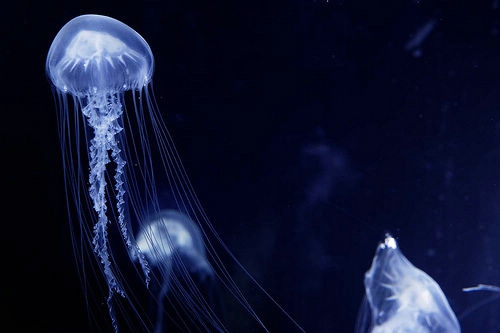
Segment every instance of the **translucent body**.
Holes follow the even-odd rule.
[[[228,331],[222,321],[223,313],[212,306],[211,294],[204,291],[202,275],[210,280],[214,277],[238,309],[232,308],[231,313],[241,311],[242,316],[250,317],[259,329],[268,330],[226,267],[227,260],[239,267],[252,285],[300,330],[301,329],[246,271],[224,244],[206,215],[191,186],[154,98],[151,80],[155,63],[149,46],[139,34],[125,24],[109,17],[97,15],[82,15],[68,22],[55,37],[47,56],[46,73],[52,84],[58,112],[59,130],[68,207],[75,257],[80,265],[79,272],[86,295],[93,295],[95,300],[87,299],[91,319],[101,317],[102,296],[105,295],[112,329],[117,332],[121,326],[128,326],[130,332],[146,332],[163,330],[163,317],[175,318],[169,322],[181,331]],[[150,216],[161,216],[164,206],[177,210],[177,223],[155,223]],[[164,307],[164,297],[170,294],[176,301],[174,306]],[[160,190],[162,195],[171,199],[167,206],[160,201]],[[156,311],[143,311],[147,302]],[[105,330],[99,322],[92,330]],[[191,228],[193,222],[198,228]]]
[[[173,210],[165,210],[151,219],[150,223],[145,225],[137,236],[137,245],[148,261],[153,269],[158,269],[164,271],[161,275],[165,280],[158,281],[159,285],[157,293],[158,305],[155,332],[164,332],[165,313],[163,305],[165,297],[170,293],[178,298],[195,296],[187,293],[181,281],[185,280],[189,276],[195,276],[198,283],[207,286],[209,295],[213,287],[214,273],[205,255],[205,249],[199,229],[193,221],[185,215]],[[189,301],[180,299],[181,302],[189,303]],[[212,318],[212,323],[216,322],[216,318]],[[221,326],[216,329],[222,331]]]
[[[412,265],[400,251],[394,238],[388,235],[384,242],[378,246],[371,268],[365,275],[365,299],[359,314],[356,332],[389,333],[411,333],[431,333],[442,332],[455,333],[460,332],[460,326],[444,294],[438,284],[424,272]]]
[[[84,15],[71,20],[59,31],[49,50],[46,63],[46,73],[57,90],[62,101],[60,108],[63,113],[68,112],[67,108],[66,93],[75,97],[75,109],[80,109],[93,133],[88,145],[88,162],[90,167],[89,182],[89,193],[98,221],[94,223],[92,241],[94,251],[98,257],[107,283],[109,294],[107,303],[115,331],[117,327],[112,298],[115,292],[125,297],[125,292],[118,279],[110,255],[108,232],[110,201],[114,201],[114,214],[122,236],[128,248],[141,262],[147,282],[149,269],[147,263],[131,239],[126,220],[125,203],[126,188],[125,161],[118,142],[118,136],[123,129],[121,123],[123,112],[123,94],[125,90],[141,88],[149,82],[153,69],[153,57],[148,45],[135,31],[117,20],[108,17],[96,15]],[[110,181],[107,169],[114,162],[114,191],[113,200],[109,197]],[[80,173],[80,166],[76,166],[76,176]],[[68,159],[72,158],[72,152],[68,151]],[[62,114],[63,119],[67,116]]]
[[[83,96],[101,91],[118,92],[134,89],[140,89],[150,82],[154,68],[153,56],[149,46],[143,38],[129,27],[121,22],[109,17],[97,15],[84,15],[76,18],[67,23],[60,31],[55,38],[48,53],[46,67],[49,78],[57,89],[78,96]]]
[[[141,251],[152,265],[160,265],[166,261],[170,260],[174,252],[177,251],[185,254],[193,260],[201,264],[206,262],[205,255],[205,250],[198,227],[187,217],[175,211],[166,210],[162,212],[152,220],[150,224],[144,226],[137,236],[137,245]]]

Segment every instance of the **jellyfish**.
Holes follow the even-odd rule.
[[[120,326],[128,325],[133,332],[150,331],[162,326],[162,315],[155,314],[158,320],[143,317],[145,299],[156,301],[159,311],[163,311],[163,298],[171,290],[174,263],[176,271],[190,272],[197,261],[198,274],[182,274],[185,291],[184,303],[172,310],[182,314],[183,320],[192,322],[204,331],[225,331],[230,330],[221,323],[222,313],[216,313],[194,279],[202,273],[208,278],[215,277],[233,303],[258,327],[267,331],[267,326],[247,299],[247,295],[233,278],[233,272],[228,269],[228,261],[246,277],[249,285],[272,304],[298,331],[303,330],[280,305],[241,264],[222,240],[204,210],[193,189],[156,102],[152,82],[155,63],[151,49],[143,37],[130,27],[114,18],[100,15],[83,15],[72,19],[60,29],[51,45],[46,59],[46,73],[52,88],[56,107],[70,229],[75,256],[85,295],[95,295],[97,305],[106,304],[111,329],[118,333]],[[173,203],[170,207],[187,217],[177,223],[151,222],[151,217],[160,216],[165,206],[161,199],[165,190]],[[188,253],[180,242],[181,236],[189,234],[195,249]],[[175,250],[168,256],[163,239],[169,239]],[[191,227],[187,219],[196,224],[199,231]],[[98,309],[90,318],[98,317],[102,311]],[[156,230],[158,239],[148,238]]]
[[[426,273],[412,265],[399,249],[396,241],[391,235],[386,235],[385,241],[378,246],[370,269],[366,272],[364,281],[365,287],[365,297],[359,312],[356,328],[357,333],[365,332],[378,333],[405,332],[413,332],[432,333],[439,332],[460,333],[459,323],[444,294],[439,285]]]
[[[120,132],[124,129],[121,121],[124,110],[123,105],[125,91],[142,89],[151,79],[153,68],[153,56],[148,44],[132,29],[120,22],[108,17],[93,15],[86,15],[75,18],[62,28],[55,38],[49,50],[46,65],[46,72],[57,92],[58,99],[61,142],[64,154],[64,168],[67,173],[66,181],[72,186],[70,190],[75,197],[79,219],[83,220],[81,208],[80,188],[84,182],[82,178],[83,171],[79,164],[74,168],[73,157],[79,161],[83,158],[78,151],[73,151],[72,141],[79,145],[78,127],[73,131],[67,125],[71,117],[81,112],[91,132],[85,127],[85,136],[88,141],[88,161],[90,172],[88,179],[88,189],[93,208],[96,214],[91,238],[94,251],[102,265],[102,269],[109,289],[108,303],[111,317],[115,318],[112,302],[112,297],[115,292],[125,297],[124,290],[117,278],[115,270],[111,262],[108,235],[110,196],[113,195],[115,218],[128,249],[140,259],[147,279],[149,269],[146,261],[131,240],[126,220],[126,177],[124,169],[126,164],[119,142]],[[74,97],[73,111],[68,108],[68,94]],[[114,163],[114,170],[110,170],[110,163]],[[113,173],[113,179],[109,178]]]
[[[137,236],[137,246],[147,259],[152,269],[162,270],[163,281],[157,281],[156,292],[157,301],[153,309],[157,314],[154,332],[163,332],[165,317],[164,305],[167,295],[172,294],[174,299],[170,302],[177,302],[177,304],[193,304],[191,298],[205,294],[206,301],[213,307],[215,306],[214,281],[214,274],[211,266],[206,257],[205,249],[199,228],[189,217],[175,210],[164,210],[152,218],[150,223],[143,226]],[[192,294],[187,290],[186,276],[194,276],[196,280],[189,283],[194,282],[203,287],[196,289],[196,294]],[[222,331],[223,323],[218,323],[217,330]],[[211,318],[212,323],[216,323],[217,318]],[[207,313],[208,317],[213,314]]]

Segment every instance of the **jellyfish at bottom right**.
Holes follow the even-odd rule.
[[[461,329],[457,319],[438,283],[423,271],[415,267],[400,251],[396,241],[392,236],[386,235],[385,241],[378,246],[370,269],[366,272],[364,281],[365,289],[365,296],[358,315],[355,331],[357,333],[452,333],[459,333]]]

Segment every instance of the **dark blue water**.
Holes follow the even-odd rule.
[[[438,282],[459,319],[463,332],[499,332],[499,300],[468,311],[492,295],[487,293],[465,294],[460,288],[483,283],[500,285],[500,64],[500,10],[498,1],[356,1],[285,1],[145,2],[118,7],[108,2],[68,2],[62,5],[50,1],[43,4],[52,10],[46,18],[40,14],[42,4],[27,2],[7,17],[5,43],[0,56],[5,69],[1,102],[4,206],[4,278],[2,298],[8,306],[6,317],[23,331],[48,332],[85,332],[88,320],[70,244],[54,105],[44,71],[45,55],[55,34],[71,17],[86,13],[108,14],[129,24],[148,40],[156,59],[154,91],[194,187],[217,229],[238,258],[308,332],[352,332],[364,292],[363,278],[370,265],[377,245],[387,231],[397,238],[404,255]]]

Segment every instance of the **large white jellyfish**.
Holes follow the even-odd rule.
[[[57,34],[49,50],[46,62],[46,73],[52,84],[58,112],[58,122],[68,207],[76,260],[80,263],[80,276],[87,295],[96,294],[98,299],[95,305],[107,304],[113,330],[127,325],[132,332],[149,331],[162,326],[162,318],[171,314],[152,314],[158,319],[144,318],[143,295],[155,301],[157,309],[163,311],[163,299],[166,293],[172,293],[173,272],[169,267],[176,266],[176,278],[182,279],[183,288],[178,289],[180,304],[172,310],[196,327],[195,331],[227,331],[220,313],[216,313],[190,272],[195,251],[201,260],[206,249],[208,261],[197,268],[207,276],[215,276],[218,284],[231,296],[235,304],[262,329],[268,331],[260,316],[256,313],[224,264],[224,260],[230,260],[246,274],[245,270],[223,243],[204,212],[191,186],[156,104],[151,83],[154,67],[154,60],[150,47],[142,37],[130,27],[112,18],[99,15],[83,15],[70,20]],[[160,216],[163,205],[159,200],[159,191],[168,188],[176,209],[197,224],[203,238],[196,236],[200,232],[191,230],[193,252],[186,256],[186,247],[180,246],[181,228],[189,228],[187,223],[172,224],[163,222],[150,222],[151,217]],[[252,288],[265,296],[293,327],[301,329],[261,287],[250,275],[246,275]],[[96,288],[87,281],[100,270],[104,278]],[[170,238],[176,249],[170,256],[162,240]],[[150,285],[159,286],[159,293],[151,292]],[[141,282],[142,291],[137,287],[136,280]]]
[[[439,285],[426,273],[412,265],[410,261],[401,253],[394,238],[388,234],[383,242],[378,246],[370,269],[366,272],[364,281],[365,287],[365,297],[359,313],[355,333],[364,333],[368,332],[375,333],[460,333],[460,327],[457,319]]]

